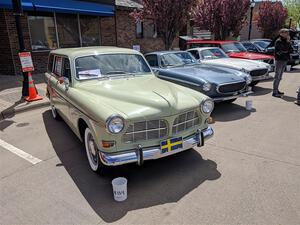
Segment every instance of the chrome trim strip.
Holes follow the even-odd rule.
[[[204,142],[211,138],[214,134],[213,128],[209,127],[201,131],[198,135],[197,133],[192,136],[188,138],[183,140],[183,147],[179,149],[163,154],[161,152],[160,146],[156,146],[142,149],[141,146],[137,145],[137,149],[134,149],[127,152],[117,153],[111,153],[99,152],[100,159],[104,165],[109,166],[116,166],[131,163],[140,163],[141,159],[144,161],[147,160],[152,160],[172,155],[189,149],[194,147],[198,145],[203,146]],[[142,151],[142,155],[138,154]],[[202,139],[198,137],[203,137],[203,141]]]
[[[271,75],[270,77],[269,73],[266,74],[261,76],[258,76],[252,77],[252,81],[266,80],[271,78]]]

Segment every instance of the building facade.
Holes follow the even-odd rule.
[[[21,17],[21,22],[26,50],[31,52],[35,69],[34,73],[42,73],[46,71],[48,55],[51,49],[73,47],[98,46],[115,46],[131,48],[134,46],[139,47],[142,53],[158,50],[162,50],[164,46],[162,41],[157,35],[154,23],[150,19],[137,23],[128,15],[136,8],[142,7],[137,1],[131,0],[69,0],[52,1],[36,0],[22,0],[22,4],[24,12]],[[10,0],[6,0],[0,3],[0,27],[1,31],[0,38],[1,43],[0,48],[0,74],[11,75],[17,75],[21,73],[21,67],[18,55],[19,49],[18,37],[15,20]],[[177,40],[174,43],[174,47],[178,47]]]

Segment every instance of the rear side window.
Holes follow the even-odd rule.
[[[70,66],[70,62],[68,58],[64,58],[63,61],[63,67],[62,76],[69,78],[70,81],[71,79],[71,73]]]
[[[200,58],[198,50],[193,50],[189,51],[198,61]]]
[[[63,75],[62,74],[62,63],[63,61],[61,56],[56,56],[55,59],[54,73],[59,76]]]
[[[48,72],[52,72],[53,70],[54,56],[55,55],[51,54],[49,55],[48,66]]]

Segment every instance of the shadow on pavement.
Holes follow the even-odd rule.
[[[58,156],[61,162],[56,166],[64,166],[67,171],[82,194],[93,209],[105,222],[113,222],[119,220],[130,211],[178,201],[205,181],[218,179],[221,175],[217,168],[217,164],[211,160],[204,160],[198,152],[194,150],[187,151],[176,155],[155,161],[147,162],[141,167],[134,165],[129,165],[109,168],[104,175],[99,175],[91,171],[89,167],[83,146],[67,125],[63,122],[57,122],[52,119],[50,110],[43,113],[43,118],[47,133]],[[113,197],[111,183],[112,178],[123,176],[128,179],[128,199],[124,202],[120,203],[114,202]]]
[[[252,89],[252,91],[255,93],[251,94],[251,96],[255,96],[266,95],[272,92],[274,90],[270,88],[266,88],[258,86],[254,86]]]
[[[19,87],[22,88],[22,86],[23,76],[19,75],[18,76],[12,75],[13,76],[7,75],[0,75],[0,92],[7,89],[15,88]],[[33,74],[32,77],[33,75],[34,84],[38,84],[46,82],[44,80],[44,75],[42,74]]]
[[[297,98],[289,96],[284,96],[286,95],[282,96],[282,99],[285,101],[290,102],[294,102],[298,99]]]
[[[215,121],[226,122],[243,119],[244,118],[248,116],[252,113],[257,111],[253,107],[252,111],[247,111],[245,107],[232,103],[218,103],[215,108],[212,114],[212,116]]]

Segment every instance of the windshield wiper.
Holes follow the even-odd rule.
[[[112,71],[108,72],[104,75],[118,75],[123,74],[121,75],[126,74],[128,74],[126,72],[122,71]]]

